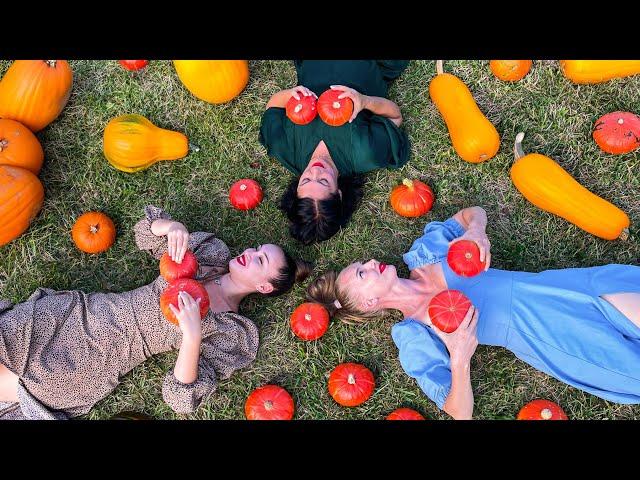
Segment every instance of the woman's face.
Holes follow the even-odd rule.
[[[297,194],[299,198],[310,198],[316,200],[325,200],[338,191],[338,173],[334,165],[332,165],[328,159],[318,158],[312,158],[306,168],[302,173],[299,180],[297,190]]]
[[[229,263],[229,271],[233,280],[235,283],[261,293],[267,294],[274,290],[270,280],[278,277],[280,269],[285,266],[285,260],[284,253],[279,246],[271,244],[260,245],[256,248],[249,248],[245,250],[238,256],[232,259]]]
[[[374,259],[365,263],[357,262],[350,265],[341,271],[337,279],[337,287],[347,295],[351,300],[355,301],[359,308],[363,311],[373,311],[378,310],[377,306],[381,298],[384,298],[389,292],[398,279],[397,272],[395,266],[382,263]]]

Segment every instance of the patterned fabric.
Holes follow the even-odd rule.
[[[0,419],[26,418],[33,419],[60,419],[86,414],[92,406],[116,388],[122,376],[151,356],[180,347],[182,336],[180,328],[165,319],[160,309],[159,298],[167,283],[160,275],[153,283],[128,292],[116,293],[85,293],[78,291],[58,291],[39,287],[25,302],[12,306],[6,302],[0,302],[0,362],[19,377],[19,410],[13,405],[0,402]],[[203,335],[197,380],[190,384],[183,384],[176,379],[171,369],[165,376],[162,389],[163,399],[177,413],[191,413],[216,390],[217,380],[228,378],[234,371],[250,364],[256,357],[258,345],[258,330],[251,320],[234,312],[214,313],[210,310],[203,320]],[[211,233],[195,232],[190,234],[189,247],[196,256],[201,267],[213,267],[226,272],[230,255],[228,247]],[[159,259],[167,248],[166,237],[157,237],[151,231],[151,223],[158,218],[171,218],[159,208],[149,205],[145,210],[145,217],[134,226],[136,245]],[[201,269],[196,279],[204,275]]]

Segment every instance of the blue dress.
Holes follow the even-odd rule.
[[[628,404],[640,404],[640,329],[600,295],[640,291],[640,267],[616,264],[587,268],[549,270],[538,273],[504,271],[492,268],[472,278],[460,277],[451,270],[446,261],[448,242],[464,234],[464,229],[458,221],[452,218],[442,222],[429,222],[422,235],[402,257],[410,270],[429,264],[441,262],[448,288],[462,291],[479,310],[477,333],[479,344],[505,347],[526,363],[570,385],[611,401]],[[451,388],[450,358],[445,345],[432,328],[414,319],[407,318],[392,327],[392,337],[399,350],[399,358],[404,371],[416,380],[421,389],[442,409]]]

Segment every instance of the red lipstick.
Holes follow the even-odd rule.
[[[380,263],[379,266],[379,270],[381,274],[383,273],[387,266],[386,264],[382,263]]]
[[[316,166],[318,167],[325,168],[324,164],[323,164],[320,162],[316,162],[311,165],[312,167],[316,167]]]
[[[245,265],[246,267],[246,259],[244,254],[241,255],[237,257],[237,262],[244,267]]]

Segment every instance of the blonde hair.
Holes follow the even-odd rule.
[[[316,278],[307,288],[306,293],[306,297],[308,301],[319,303],[324,306],[332,317],[338,319],[344,323],[351,324],[363,323],[370,320],[379,318],[384,315],[385,310],[380,310],[372,312],[366,312],[361,310],[356,301],[350,299],[346,293],[338,288],[337,284],[338,272],[331,270]],[[339,303],[341,307],[336,307],[336,299]]]

